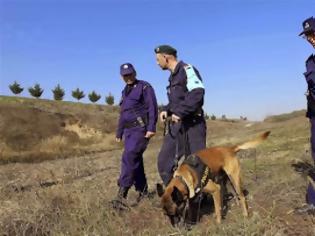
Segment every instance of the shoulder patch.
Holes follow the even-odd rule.
[[[186,85],[189,92],[193,90],[194,89],[199,88],[203,88],[204,90],[204,86],[202,82],[197,75],[193,67],[194,66],[187,64],[189,65],[184,66],[185,72],[186,72],[187,80],[187,85]]]

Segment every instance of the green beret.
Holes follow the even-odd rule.
[[[177,50],[174,48],[168,45],[161,45],[159,46],[154,49],[155,53],[162,53],[175,56],[176,58],[177,54]]]

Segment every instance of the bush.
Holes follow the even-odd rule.
[[[44,90],[41,88],[39,84],[35,84],[34,87],[30,87],[28,90],[31,95],[36,98],[42,97],[41,96]]]
[[[101,97],[98,93],[97,95],[95,91],[92,91],[88,96],[90,101],[94,103],[98,101]]]
[[[21,88],[20,85],[21,84],[18,84],[15,80],[14,84],[10,85],[9,86],[9,87],[13,94],[14,93],[16,95],[21,93],[24,89],[25,88]]]
[[[76,90],[72,91],[72,97],[73,97],[79,101],[81,99],[85,97],[85,95],[83,91],[79,91],[81,90],[78,88]]]
[[[105,100],[108,105],[113,105],[114,103],[114,97],[110,92],[109,95],[105,97]]]
[[[54,100],[63,100],[63,98],[65,94],[64,90],[61,88],[59,84],[58,84],[52,91],[54,95]]]

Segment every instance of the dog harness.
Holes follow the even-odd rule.
[[[174,176],[174,177],[178,177],[182,179],[185,183],[188,189],[189,193],[189,198],[192,198],[203,189],[210,179],[214,181],[214,176],[209,167],[202,162],[200,158],[197,155],[193,154],[186,157],[182,164],[186,164],[196,171],[198,178],[198,185],[194,188],[193,184],[192,186],[193,180],[191,179],[187,179],[175,171]]]

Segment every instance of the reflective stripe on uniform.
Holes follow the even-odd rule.
[[[184,67],[186,73],[187,79],[187,85],[186,85],[189,92],[193,90],[194,89],[199,88],[203,88],[204,90],[204,86],[202,82],[196,74],[195,70],[194,70],[193,66],[188,64],[189,65],[185,66]]]

